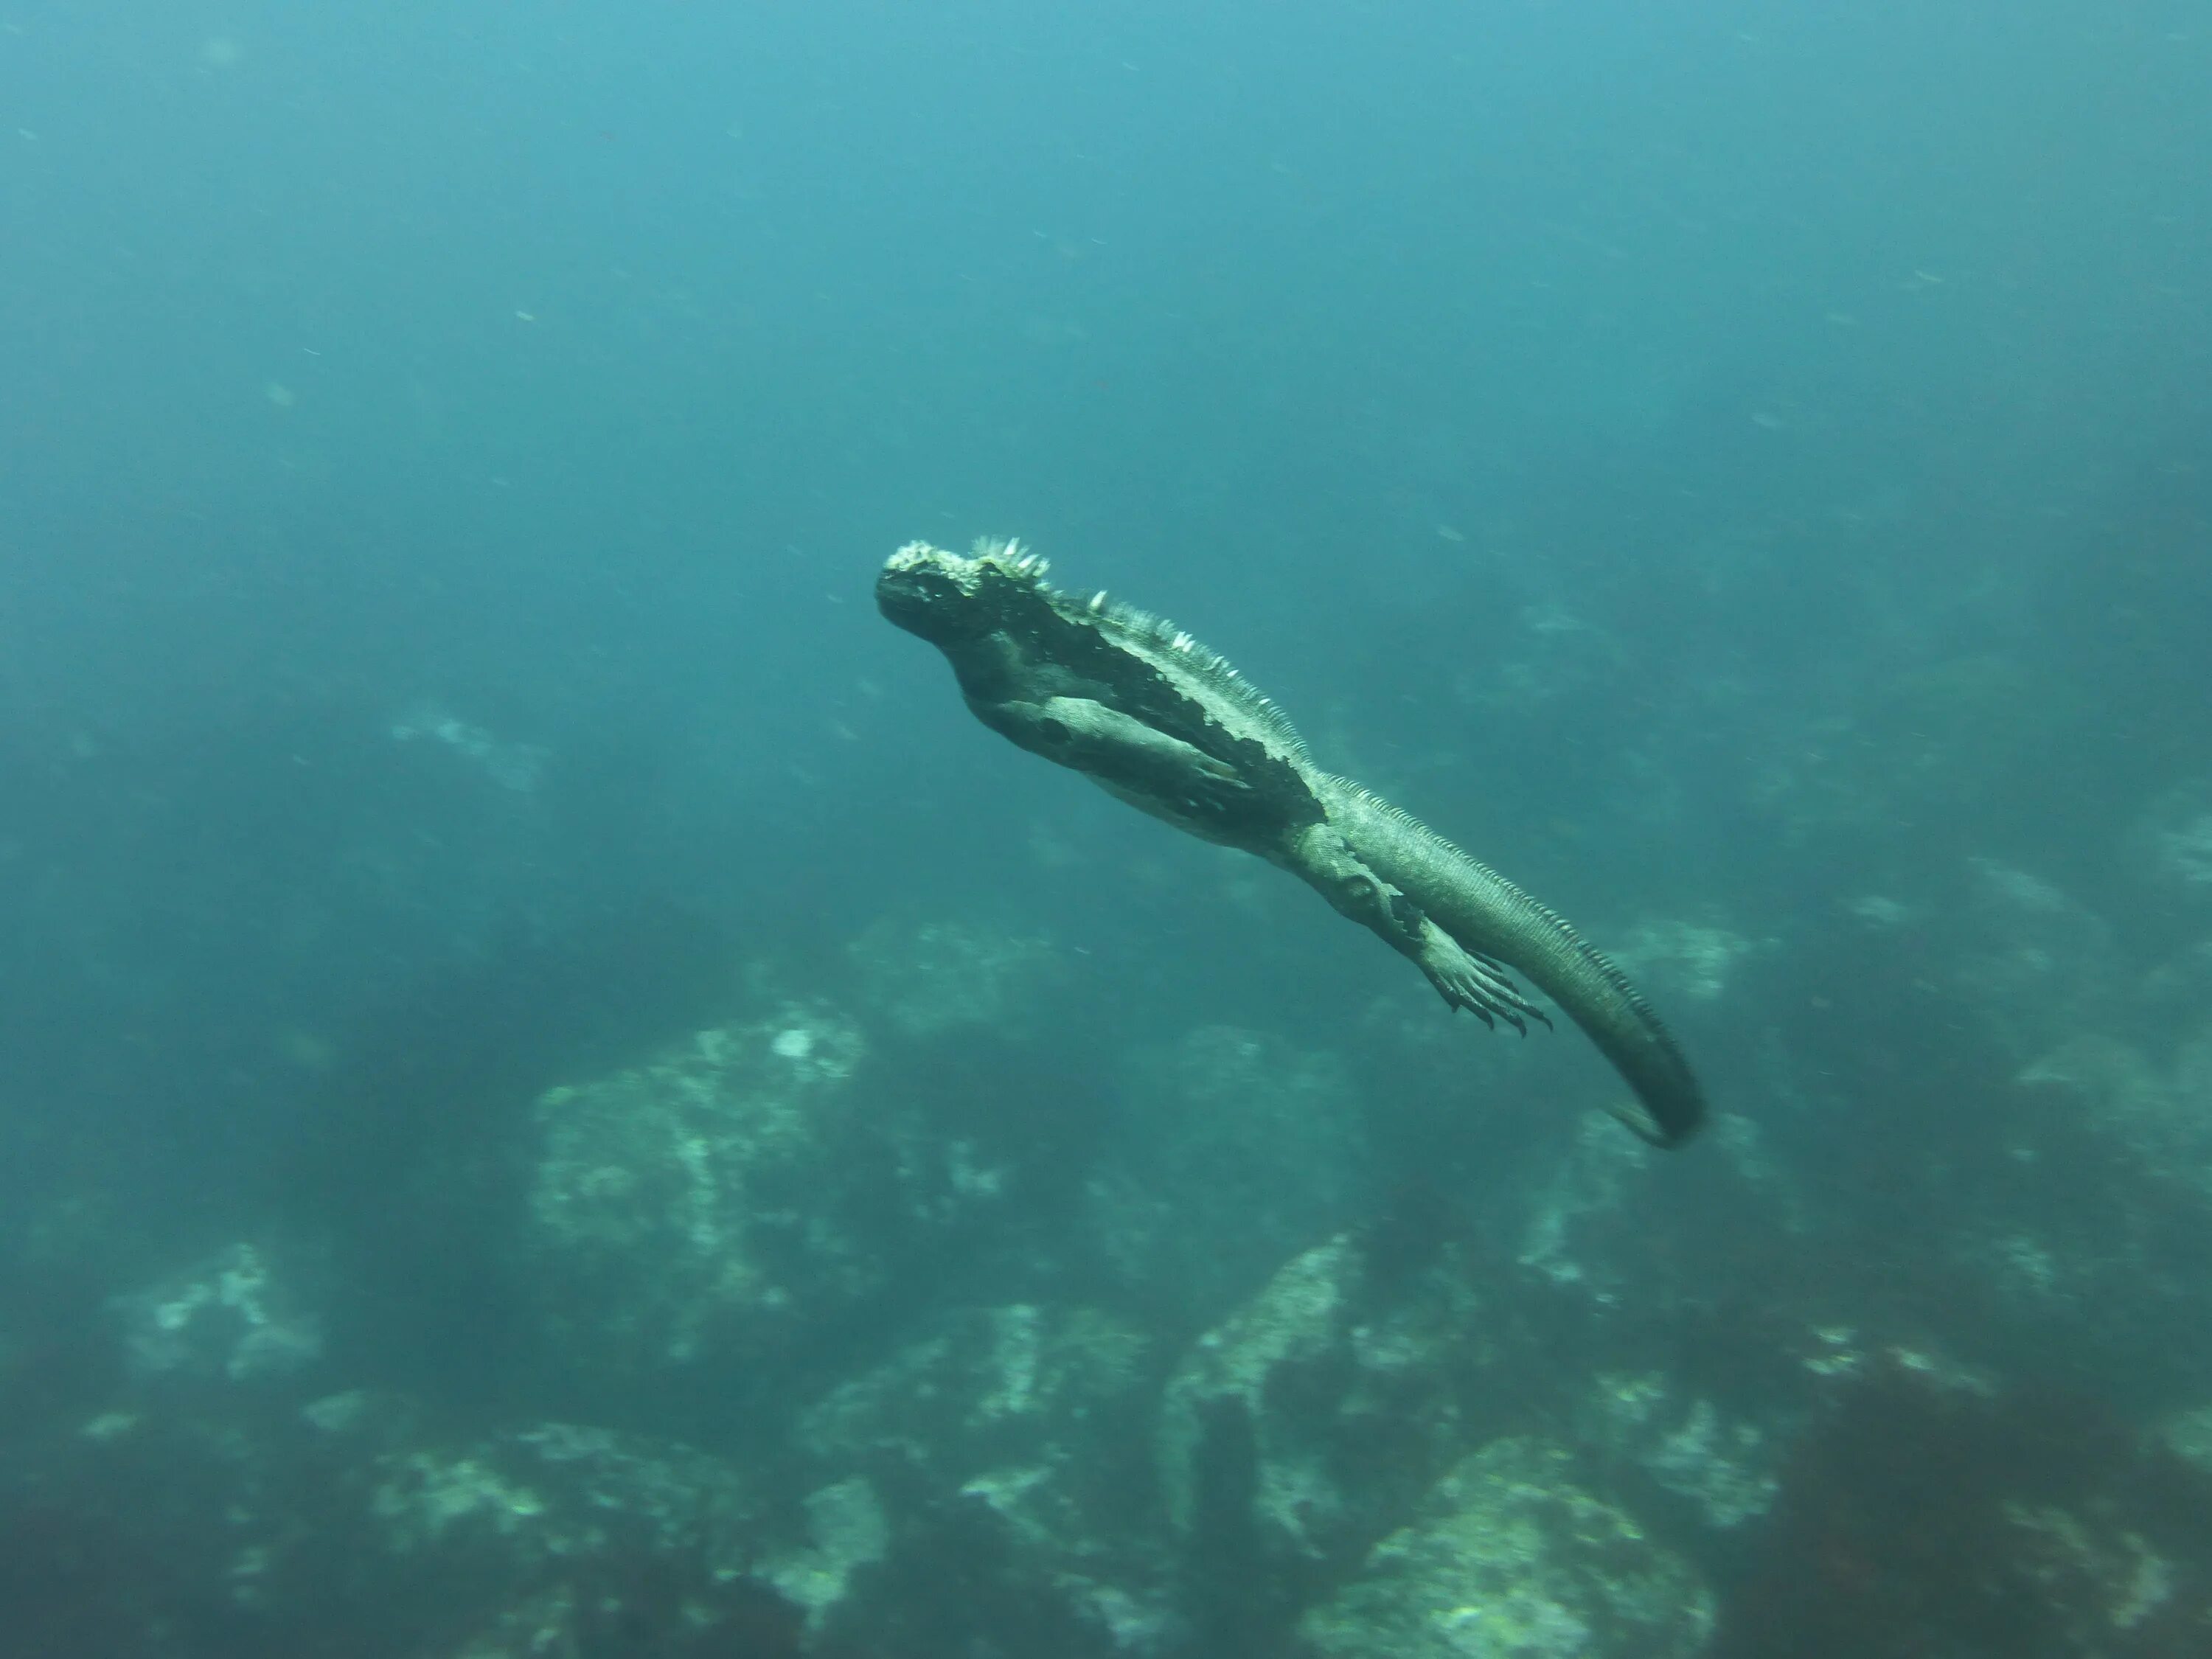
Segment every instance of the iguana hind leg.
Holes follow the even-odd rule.
[[[1321,892],[1340,913],[1369,928],[1418,965],[1449,1006],[1466,1009],[1492,1026],[1500,1018],[1525,1035],[1527,1018],[1551,1024],[1543,1012],[1527,1000],[1498,962],[1465,948],[1431,920],[1403,890],[1384,880],[1363,861],[1340,834],[1325,823],[1309,827],[1292,840],[1279,860]]]
[[[1487,1025],[1493,1025],[1493,1018],[1504,1020],[1525,1036],[1527,1020],[1533,1018],[1549,1029],[1552,1022],[1540,1008],[1528,1000],[1499,964],[1479,953],[1469,951],[1425,916],[1422,922],[1425,932],[1422,951],[1415,959],[1448,1005],[1472,1012]]]

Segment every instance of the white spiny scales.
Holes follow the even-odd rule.
[[[1271,700],[1257,691],[1223,656],[1201,644],[1194,636],[1159,615],[1112,599],[1102,589],[1075,614],[1139,648],[1163,654],[1171,651],[1182,671],[1193,671],[1261,723],[1295,765],[1310,764],[1306,746],[1294,726]]]

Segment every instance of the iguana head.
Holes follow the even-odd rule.
[[[1006,625],[1015,605],[1036,603],[1047,561],[1024,550],[1018,542],[979,541],[966,556],[915,541],[897,550],[878,576],[876,591],[879,611],[891,623],[941,647],[978,637]]]

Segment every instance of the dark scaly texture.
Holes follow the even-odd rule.
[[[878,602],[886,617],[941,648],[976,716],[1020,745],[1083,772],[1119,797],[1197,836],[1251,852],[1291,871],[1421,965],[1451,1005],[1519,1027],[1544,1015],[1520,995],[1500,964],[1517,969],[1567,1012],[1630,1084],[1641,1109],[1619,1111],[1634,1130],[1660,1145],[1677,1144],[1697,1128],[1705,1109],[1696,1078],[1662,1023],[1618,968],[1586,944],[1565,920],[1406,813],[1358,785],[1319,770],[1288,718],[1220,657],[1165,620],[1097,595],[1086,600],[1046,584],[1047,563],[1013,543],[981,543],[964,556],[915,542],[895,553],[878,580]]]

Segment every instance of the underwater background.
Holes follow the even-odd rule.
[[[24,1655],[1190,1656],[2172,1656],[2212,1650],[2212,10],[2197,0],[1110,4],[63,3],[0,4],[0,1631]],[[1285,705],[1322,763],[1392,797],[1570,917],[1649,994],[1694,1060],[1715,1115],[1686,1148],[1655,1152],[1607,1115],[1622,1085],[1577,1031],[1487,1034],[1278,872],[1177,835],[978,726],[936,654],[875,614],[874,573],[901,542],[1019,535],[1063,581],[1172,616]]]

